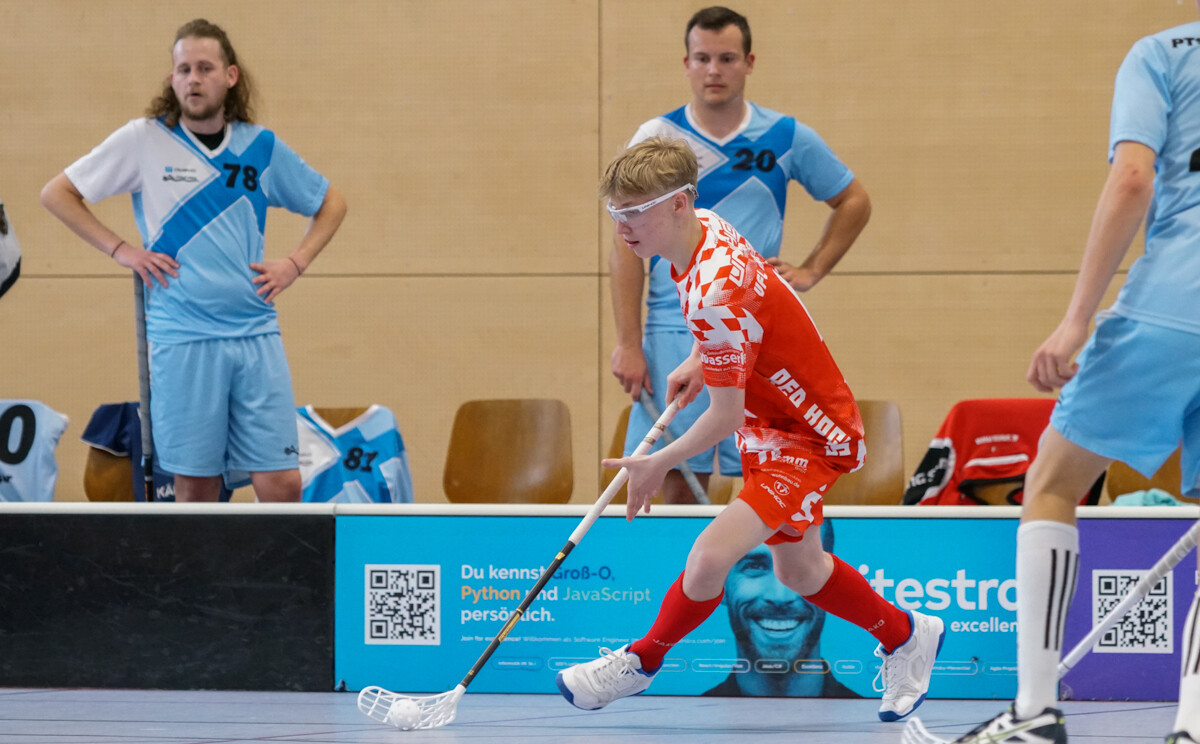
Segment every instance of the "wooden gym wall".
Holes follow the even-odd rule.
[[[641,122],[689,100],[682,67],[684,23],[702,3],[673,0],[388,0],[318,1],[0,0],[6,31],[0,50],[3,135],[0,139],[0,190],[25,253],[23,278],[0,303],[0,398],[39,398],[72,419],[58,450],[60,500],[82,499],[83,426],[98,403],[137,399],[131,283],[124,270],[77,239],[38,205],[40,186],[130,118],[140,115],[168,71],[174,29],[201,13],[226,28],[261,92],[260,118],[346,194],[350,213],[334,242],[278,304],[298,402],[337,407],[378,402],[394,409],[407,442],[419,501],[442,501],[441,473],[453,413],[464,400],[488,397],[555,397],[567,401],[573,415],[577,502],[595,499],[598,464],[625,398],[607,369],[613,341],[607,259],[611,230],[594,196],[598,172]],[[805,300],[858,397],[896,399],[904,417],[906,467],[911,472],[948,408],[961,398],[1034,395],[1023,379],[1030,353],[1057,322],[1067,302],[1105,166],[1112,77],[1129,46],[1142,35],[1197,18],[1191,3],[1072,0],[1060,3],[873,0],[809,3],[744,0],[734,6],[751,19],[757,63],[747,88],[750,99],[810,123],[857,174],[874,199],[873,219],[851,253]],[[813,245],[829,211],[793,186],[782,256],[798,263]],[[283,257],[304,230],[304,219],[273,212],[267,231],[268,257]],[[95,207],[97,214],[130,242],[138,239],[127,198],[114,198]]]

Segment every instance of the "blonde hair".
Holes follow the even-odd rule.
[[[689,145],[683,140],[664,137],[651,137],[625,150],[609,163],[599,185],[600,197],[612,200],[642,195],[651,196],[668,192],[690,184],[696,184],[698,173],[698,164],[694,153]]]

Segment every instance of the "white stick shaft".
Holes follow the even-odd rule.
[[[711,503],[705,490],[694,473],[690,468],[685,460],[676,467],[682,475],[698,504],[707,505]],[[657,419],[660,415],[650,393],[643,386],[640,396],[640,403],[649,416]],[[662,434],[663,439],[669,444],[673,442],[675,438],[669,429],[664,428]]]
[[[1111,610],[1066,656],[1058,666],[1058,675],[1060,679],[1076,665],[1082,657],[1088,653],[1101,636],[1114,626],[1130,609],[1142,599],[1196,546],[1200,523],[1192,526],[1162,558],[1131,589],[1118,605]]]
[[[628,478],[628,469],[622,468],[614,478],[570,536],[569,541],[573,544],[578,545],[582,538],[619,491]],[[672,401],[641,442],[633,451],[632,455],[642,455],[649,451],[678,411],[679,407],[677,401]]]

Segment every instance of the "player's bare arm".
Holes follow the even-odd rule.
[[[666,400],[676,400],[681,408],[687,407],[702,391],[704,387],[703,372],[699,345],[694,343],[689,357],[667,376],[668,387],[666,393]]]
[[[611,371],[634,401],[639,399],[642,387],[654,393],[642,347],[641,305],[645,286],[646,271],[644,261],[633,253],[619,235],[614,234],[610,258],[611,280],[611,296],[617,336],[617,343],[611,355]]]
[[[86,205],[84,198],[65,173],[60,172],[43,187],[40,198],[41,204],[83,240],[115,260],[119,264],[138,273],[147,289],[151,287],[153,276],[163,288],[168,285],[166,275],[177,277],[178,262],[164,253],[148,251],[125,240],[102,223]]]
[[[714,446],[740,428],[745,420],[745,389],[735,387],[709,387],[710,406],[685,433],[673,442],[654,454],[602,460],[602,466],[613,469],[627,468],[629,473],[627,508],[627,520],[633,520],[640,510],[649,514],[653,496],[658,492],[667,473],[681,462]]]
[[[871,203],[869,195],[858,179],[854,179],[849,185],[835,196],[825,202],[832,210],[821,236],[813,250],[801,265],[793,266],[782,261],[778,257],[767,259],[770,264],[776,267],[783,279],[799,293],[809,290],[831,271],[851,247],[869,220],[871,212]]]
[[[1121,142],[1116,147],[1112,164],[1098,202],[1085,248],[1081,267],[1066,314],[1058,326],[1034,353],[1026,378],[1040,392],[1050,392],[1062,386],[1075,375],[1079,367],[1073,360],[1087,339],[1089,324],[1136,234],[1152,201],[1156,154],[1148,146],[1133,142]]]
[[[267,302],[271,302],[284,290],[293,284],[329,242],[339,227],[346,213],[347,206],[344,198],[336,188],[331,185],[327,189],[322,205],[312,219],[309,226],[298,247],[284,259],[249,264],[252,269],[260,274],[252,280],[260,287],[255,291]]]

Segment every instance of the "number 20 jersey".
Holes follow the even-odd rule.
[[[698,126],[691,113],[690,104],[644,123],[629,142],[630,146],[654,136],[686,140],[696,154],[699,166],[697,207],[715,211],[731,223],[763,257],[777,257],[780,252],[789,180],[796,180],[814,200],[825,201],[842,192],[855,177],[814,130],[791,117],[748,102],[746,116],[739,127],[723,138],[715,139]],[[651,260],[646,330],[685,330],[678,312],[677,301],[668,261],[656,257]]]
[[[94,203],[120,193],[131,193],[135,217],[145,248],[172,256],[180,263],[178,278],[168,278],[168,288],[153,287],[146,297],[148,339],[158,343],[178,343],[217,338],[241,338],[279,331],[274,307],[257,295],[251,263],[262,262],[267,207],[280,207],[311,217],[322,205],[329,182],[265,128],[240,122],[228,123],[222,144],[210,151],[180,124],[170,128],[160,119],[139,118],[126,123],[88,154],[68,167],[65,173],[87,201]]]

